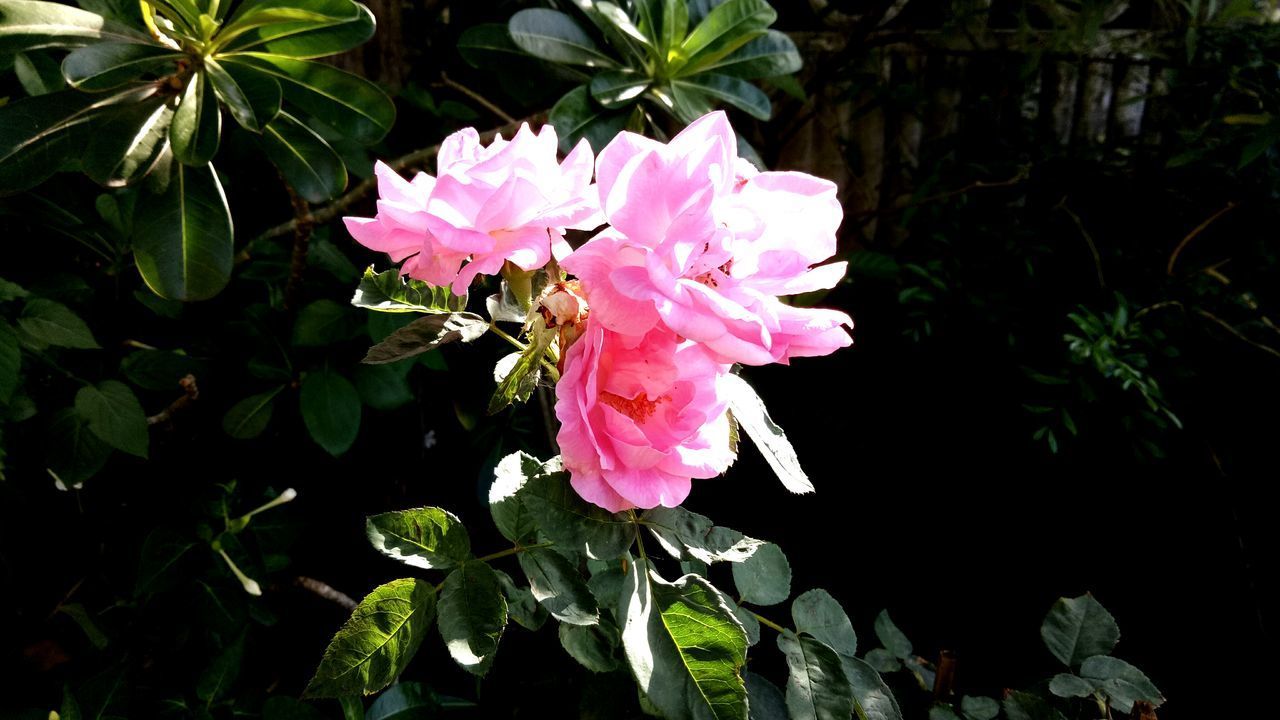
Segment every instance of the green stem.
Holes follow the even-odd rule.
[[[786,633],[787,629],[772,621],[752,611],[748,610],[748,612],[762,624],[780,633]]]
[[[529,545],[520,545],[477,558],[476,560],[482,562],[486,562],[504,557],[515,555],[528,550],[542,548],[550,547],[555,544],[551,542],[546,542]]]
[[[489,328],[493,333],[518,349],[522,351],[526,349],[526,346],[515,338],[499,328],[495,321],[491,321],[489,327]]]

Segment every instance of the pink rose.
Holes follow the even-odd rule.
[[[791,307],[777,297],[833,287],[845,274],[845,262],[813,267],[833,255],[842,212],[833,183],[798,172],[760,172],[737,156],[736,138],[724,114],[717,111],[697,120],[665,145],[630,133],[622,133],[602,151],[597,162],[597,180],[603,212],[611,226],[563,261],[563,267],[580,278],[593,311],[593,320],[616,332],[640,336],[660,322],[683,338],[703,344],[720,362],[756,365],[788,361],[791,357],[826,354],[852,343],[846,330],[853,320],[839,311]]]
[[[688,496],[692,478],[712,478],[724,472],[734,459],[729,447],[729,422],[719,385],[727,370],[696,343],[682,342],[666,328],[656,327],[640,338],[621,336],[594,322],[594,308],[584,336],[571,346],[565,358],[565,371],[556,387],[556,414],[562,426],[557,437],[573,488],[585,499],[614,513],[630,508],[675,507]]]
[[[562,237],[566,228],[594,229],[600,218],[591,181],[594,156],[584,140],[561,163],[557,161],[555,128],[546,125],[535,135],[525,123],[509,142],[499,136],[486,147],[481,145],[477,131],[468,127],[445,138],[437,156],[438,178],[420,172],[409,183],[380,161],[375,168],[379,192],[376,218],[344,217],[348,230],[357,241],[371,249],[388,253],[394,262],[404,261],[401,272],[434,285],[450,285],[456,294],[464,293],[477,274],[497,274],[508,260],[526,271],[544,266],[554,253],[562,257],[570,252]]]

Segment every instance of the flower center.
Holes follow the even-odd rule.
[[[629,399],[607,391],[602,391],[599,396],[599,400],[637,423],[643,423],[653,416],[658,406],[665,402],[669,402],[670,398],[665,396],[654,400],[648,399],[643,392],[637,394],[634,398]]]

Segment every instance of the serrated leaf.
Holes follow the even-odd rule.
[[[460,312],[448,314],[437,314],[419,318],[392,332],[385,340],[370,348],[362,362],[372,364],[388,363],[419,355],[451,342],[470,342],[487,332],[489,325],[485,319],[472,313]]]
[[[148,455],[149,437],[146,415],[134,393],[125,384],[112,380],[108,380],[95,385],[82,387],[77,393],[75,399],[75,411],[86,421],[90,430],[104,442],[117,449],[145,459]]]
[[[440,631],[450,655],[465,670],[479,676],[485,675],[491,665],[503,633],[507,618],[507,605],[496,574],[486,563],[470,560],[451,572],[445,580],[440,600]]]
[[[528,543],[536,536],[536,528],[533,517],[526,508],[519,494],[528,479],[540,475],[542,471],[542,465],[540,461],[522,452],[515,452],[503,458],[495,468],[495,479],[489,490],[490,511],[496,526],[505,538],[515,543]]]
[[[752,387],[737,375],[729,374],[722,379],[731,412],[741,427],[759,449],[774,472],[788,490],[795,493],[813,492],[813,485],[801,467],[794,449],[781,428],[771,420],[762,400]]]
[[[855,712],[853,691],[842,667],[841,658],[831,649],[816,639],[786,631],[778,636],[777,645],[785,656],[789,670],[785,699],[791,720],[846,720]]]
[[[381,586],[373,591],[358,604],[351,617],[333,638],[314,676],[304,692],[304,697],[321,698],[368,695],[384,688],[397,678],[417,651],[435,615],[436,605],[435,591],[431,584],[419,579],[399,579]]]
[[[509,618],[526,629],[537,631],[543,626],[548,616],[547,610],[535,600],[529,587],[520,587],[504,572],[495,570],[507,604]]]
[[[887,609],[881,611],[876,618],[874,624],[874,630],[883,647],[894,656],[899,659],[907,659],[913,655],[913,645],[903,632],[892,621]]]
[[[366,268],[351,302],[355,306],[381,312],[400,313],[414,312],[430,314],[443,314],[460,312],[466,309],[467,295],[454,295],[448,287],[433,286],[421,281],[403,276],[395,268],[378,273],[371,266]]]
[[[641,517],[642,522],[653,534],[663,548],[675,559],[686,560],[694,559],[708,564],[722,561],[733,562],[744,562],[753,555],[763,542],[746,536],[734,530],[714,525],[709,518],[680,507],[668,508],[659,506],[645,511]]]
[[[391,512],[368,517],[366,524],[367,536],[373,547],[385,555],[411,566],[427,569],[447,569],[461,564],[471,557],[471,546],[469,536],[459,519],[447,511],[433,506],[408,510]]]
[[[995,720],[1000,710],[1000,703],[993,698],[982,696],[964,696],[961,701],[960,706],[961,711],[968,720]]]
[[[809,634],[830,647],[839,654],[852,657],[856,655],[857,638],[848,615],[836,600],[824,589],[813,589],[797,597],[792,603],[791,612],[797,632]]]
[[[1041,626],[1041,636],[1046,646],[1054,656],[1069,667],[1078,667],[1084,660],[1093,656],[1109,654],[1119,640],[1120,632],[1114,617],[1089,593],[1075,598],[1060,598],[1050,610]]]
[[[618,639],[616,635],[617,631],[610,626],[599,625],[585,626],[563,623],[558,626],[558,634],[562,646],[571,657],[584,667],[594,673],[607,673],[618,669],[620,663],[614,651]],[[614,634],[612,641],[605,635],[610,632]]]
[[[1003,708],[1009,720],[1066,720],[1062,714],[1045,700],[1032,693],[1019,691],[1010,693],[1003,699]]]
[[[537,387],[542,375],[542,363],[545,358],[545,353],[557,336],[556,330],[536,322],[527,335],[528,344],[510,369],[498,383],[487,409],[489,415],[495,414],[516,402],[527,402]]]
[[[1142,671],[1122,659],[1106,656],[1096,656],[1086,659],[1081,665],[1080,676],[1086,680],[1092,681],[1107,697],[1111,706],[1123,713],[1130,713],[1136,701],[1144,701],[1157,708],[1164,702],[1164,698],[1156,687]]]
[[[856,713],[859,720],[902,720],[902,713],[891,691],[876,671],[868,663],[856,658],[841,655],[840,659],[845,676],[853,692]]]
[[[519,563],[527,578],[534,598],[546,608],[551,615],[561,622],[576,625],[593,625],[599,623],[599,610],[594,597],[578,570],[561,555],[553,550],[542,548],[529,548],[518,556]]]
[[[634,526],[622,516],[612,514],[581,499],[570,487],[567,472],[548,472],[528,480],[518,495],[535,520],[538,527],[556,544],[582,550],[593,559],[613,559],[625,553],[634,540]]]
[[[1090,681],[1070,673],[1059,673],[1052,678],[1049,685],[1050,692],[1059,697],[1068,698],[1089,696],[1097,689],[1094,683]]]
[[[733,579],[741,601],[764,606],[781,603],[789,597],[792,573],[790,565],[780,547],[771,543],[765,543],[759,547],[751,557],[732,566]]]

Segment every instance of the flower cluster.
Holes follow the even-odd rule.
[[[557,385],[558,442],[574,488],[585,499],[611,511],[680,504],[688,494],[692,479],[719,476],[733,460],[724,379],[734,364],[788,363],[792,357],[824,355],[850,344],[851,319],[843,312],[790,306],[779,297],[833,287],[844,275],[845,263],[818,265],[833,256],[842,212],[833,183],[799,172],[761,172],[737,155],[736,137],[723,112],[704,116],[665,144],[631,133],[620,133],[595,159],[582,143],[561,163],[556,163],[554,129],[545,126],[536,136],[524,126],[511,141],[481,147],[474,131],[457,132],[441,146],[438,179],[422,174],[409,183],[385,166],[378,167],[380,197],[376,219],[347,218],[348,229],[360,243],[404,261],[402,273],[463,292],[477,274],[496,274],[507,260],[527,271],[542,266],[553,254],[577,280],[571,298],[548,299],[544,309],[561,325],[577,322],[570,347],[561,347],[564,372]],[[589,229],[604,223],[606,227],[571,254],[562,239],[566,228]],[[586,301],[577,318],[559,317]]]

